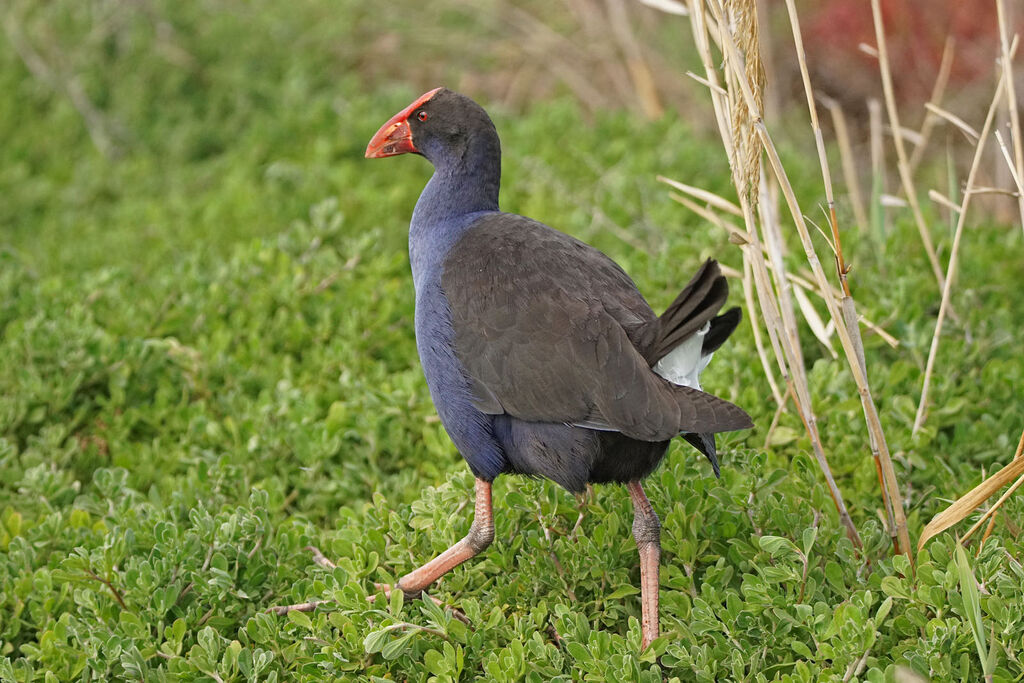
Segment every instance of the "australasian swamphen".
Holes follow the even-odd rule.
[[[707,457],[718,475],[714,433],[752,427],[750,417],[736,405],[701,391],[697,376],[740,321],[739,308],[717,316],[729,290],[716,262],[708,259],[663,315],[657,317],[627,274],[602,252],[532,219],[499,211],[500,145],[496,129],[484,109],[466,96],[439,87],[424,94],[382,126],[366,148],[367,159],[414,153],[425,156],[436,169],[414,208],[408,243],[415,291],[415,333],[421,362],[440,420],[476,477],[475,517],[467,536],[435,559],[402,577],[396,587],[415,596],[440,576],[482,551],[494,538],[490,485],[499,474],[514,473],[547,477],[574,493],[591,483],[619,482],[628,488],[635,511],[633,531],[640,555],[643,647],[658,636],[660,523],[639,482],[658,466],[672,438],[681,435]]]

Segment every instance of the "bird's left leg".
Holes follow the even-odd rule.
[[[440,555],[424,565],[403,576],[394,587],[401,589],[410,598],[418,596],[424,589],[453,568],[477,555],[490,545],[494,537],[494,529],[491,492],[491,483],[477,478],[475,490],[475,513],[473,522],[466,536]],[[391,586],[379,585],[387,593],[391,591]]]
[[[639,481],[632,481],[627,486],[634,508],[633,534],[637,544],[640,559],[642,615],[642,648],[646,648],[659,634],[659,581],[660,545],[660,522]]]

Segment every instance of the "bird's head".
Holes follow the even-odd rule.
[[[444,159],[463,159],[471,145],[481,142],[491,145],[497,145],[497,134],[493,124],[484,110],[470,98],[442,87],[428,91],[386,122],[371,139],[365,153],[366,158],[380,158],[409,153],[421,154],[436,165]]]

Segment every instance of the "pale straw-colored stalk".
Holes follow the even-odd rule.
[[[1017,195],[1018,199],[1024,197],[1024,180],[1018,172],[1011,157],[1000,131],[996,130],[995,135],[1004,159],[1008,167],[1009,172],[1017,190]],[[1018,207],[1020,212],[1020,216],[1022,229],[1024,229],[1024,202],[1018,201]]]
[[[885,161],[881,104],[876,98],[870,98],[867,102],[869,117],[870,139],[871,175],[872,182],[871,195],[872,228],[877,230],[876,238],[882,240],[887,230],[886,214],[883,207],[882,198],[887,191],[888,186]]]
[[[942,291],[942,296],[923,377],[921,395],[912,431],[913,435],[919,431],[927,415],[928,395],[935,363],[940,343],[942,329],[949,306],[953,280],[956,274],[961,239],[966,221],[967,210],[972,199],[975,180],[983,155],[985,143],[990,133],[997,109],[1004,92],[1006,72],[1004,70],[1000,76],[992,102],[990,106],[976,147],[973,161],[969,171],[954,233],[947,270]]]
[[[953,62],[955,42],[951,34],[946,39],[938,73],[928,102],[925,106],[931,105],[938,106],[943,99],[951,71]],[[915,148],[911,156],[910,163],[911,172],[915,171],[923,158],[936,121],[933,115],[927,113],[922,124],[919,134],[921,141]]]
[[[944,284],[943,273],[932,240],[929,229],[921,210],[913,180],[909,161],[902,136],[898,133],[901,129],[899,116],[895,97],[879,0],[871,0],[877,44],[879,63],[885,101],[897,157],[897,167],[904,192],[911,209],[928,260],[941,290]]]
[[[780,160],[773,141],[761,118],[753,94],[752,85],[738,65],[743,65],[742,57],[730,33],[724,30],[721,34],[721,41],[727,58],[724,63],[730,68],[744,102],[750,111],[754,122],[753,126],[761,141],[795,224],[808,261],[815,278],[823,291],[829,288],[827,277],[814,248],[811,235],[787,174]],[[861,397],[869,430],[873,435],[874,443],[880,446],[885,442],[877,409],[872,398],[864,369],[856,359],[858,346],[845,322],[840,305],[832,297],[824,297],[846,356],[850,361],[850,367]],[[895,527],[897,551],[910,555],[910,543],[903,506],[894,506],[893,512]],[[883,480],[890,500],[894,502],[902,500],[895,476],[886,475]],[[887,449],[880,450],[883,471],[894,472]],[[797,393],[798,402],[803,398]]]
[[[1018,180],[1024,177],[1024,140],[1022,136],[1019,110],[1016,92],[1015,80],[1012,67],[1015,50],[1011,45],[1015,45],[1017,36],[1011,40],[1009,31],[1010,21],[1008,17],[1008,11],[1005,0],[997,0],[997,11],[1000,35],[1001,63],[1004,81],[1006,82],[1006,98],[1010,122],[1011,134],[1014,156],[1014,161],[1010,167],[1016,171],[1015,176]],[[1024,230],[1024,193],[1018,193],[1018,206],[1022,219],[1022,230]]]
[[[844,179],[849,193],[851,205],[857,225],[860,231],[865,232],[869,229],[869,221],[860,184],[844,111],[838,102],[832,98],[822,96],[819,92],[818,99],[829,109],[839,148]]]
[[[964,133],[972,143],[976,143],[979,137],[979,133],[963,119],[934,103],[928,102],[925,107],[928,112],[943,119],[952,124]]]
[[[838,225],[827,154],[816,110],[813,90],[809,75],[797,11],[794,0],[786,0],[812,127],[825,191],[837,272],[843,294],[840,304],[841,316],[832,315],[836,328],[845,328],[851,343],[844,345],[848,363],[859,370],[857,384],[868,426],[869,443],[886,511],[889,531],[897,552],[910,553],[910,545],[901,495],[887,444],[870,391],[866,362],[855,303],[848,284],[848,268],[844,260],[841,237]]]
[[[796,329],[784,323],[758,233],[757,212],[753,206],[757,199],[756,184],[760,177],[753,160],[760,158],[759,144],[760,98],[755,94],[758,84],[756,64],[747,65],[726,28],[735,24],[748,26],[748,33],[744,43],[750,57],[756,62],[757,41],[750,38],[748,16],[754,13],[752,2],[730,3],[731,21],[726,19],[724,9],[711,0],[710,8],[716,15],[717,34],[711,34],[704,0],[693,0],[690,5],[695,42],[703,63],[708,82],[716,87],[722,82],[710,56],[709,33],[723,46],[725,87],[725,96],[714,87],[709,90],[720,134],[727,153],[747,231],[748,244],[744,247],[744,256],[749,264],[760,309],[778,366],[793,397],[840,518],[850,540],[859,548],[862,544],[827,462],[812,405]],[[785,275],[776,271],[777,281],[787,281]],[[769,231],[771,227],[762,225],[762,229]]]

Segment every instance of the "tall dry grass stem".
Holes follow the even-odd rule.
[[[961,204],[958,215],[938,313],[923,377],[921,395],[912,430],[913,435],[918,432],[926,419],[928,403],[928,395],[941,338],[942,328],[948,311],[953,281],[955,277],[961,240],[966,222],[967,211],[974,193],[974,183],[983,155],[985,143],[990,133],[997,109],[1003,95],[1006,74],[1004,70],[1000,75],[995,94],[990,105],[975,151],[973,161],[969,171]]]
[[[1016,179],[1024,178],[1024,141],[1022,137],[1019,108],[1017,98],[1015,80],[1012,66],[1017,36],[1010,37],[1010,28],[1011,22],[1008,16],[1008,9],[1005,0],[997,0],[997,15],[999,27],[1001,55],[1001,65],[1006,88],[1007,110],[1010,122],[1011,136],[1013,145],[1014,161],[1011,166],[1016,172]],[[1024,217],[1024,193],[1018,193],[1018,206],[1021,216]],[[1024,229],[1024,220],[1022,220],[1022,229]]]
[[[868,426],[869,444],[876,470],[887,516],[887,526],[897,552],[911,553],[902,500],[888,447],[870,391],[866,362],[855,303],[848,282],[849,269],[844,259],[826,150],[817,114],[813,89],[810,79],[798,16],[794,0],[786,0],[812,127],[826,196],[837,274],[842,289],[841,316],[832,316],[837,328],[844,327],[851,343],[843,345],[850,367],[859,369],[857,384]],[[814,248],[808,243],[805,247]]]
[[[951,34],[946,39],[938,73],[928,102],[925,106],[932,105],[937,106],[942,102],[948,83],[954,59],[955,47],[955,40]],[[915,172],[924,156],[936,121],[933,115],[929,112],[925,116],[922,126],[919,132],[920,144],[916,145],[910,159],[911,173]]]
[[[852,149],[845,113],[837,100],[817,94],[817,98],[829,109],[839,149],[844,179],[850,198],[850,202],[859,231],[866,232],[869,228],[869,222],[857,170],[857,166]]]
[[[754,205],[760,199],[754,189],[760,181],[760,174],[745,161],[751,159],[751,147],[755,147],[759,161],[762,140],[758,69],[748,66],[748,60],[757,62],[757,42],[749,34],[740,40],[750,51],[744,58],[726,27],[750,26],[732,15],[725,17],[726,10],[715,3],[699,0],[690,2],[694,38],[704,66],[707,81],[714,86],[725,83],[725,94],[713,87],[709,90],[720,134],[727,153],[747,232],[743,255],[752,277],[760,309],[777,364],[804,424],[816,458],[837,509],[840,521],[851,541],[859,548],[862,544],[826,458],[814,412],[790,298],[782,304],[770,277],[768,263],[762,249],[767,248],[771,254],[778,237],[777,226],[758,221],[759,217],[770,217],[771,213],[758,212]],[[723,71],[720,76],[711,55],[709,35],[722,47]],[[729,11],[739,11],[740,18],[753,15],[753,3],[730,3]],[[788,282],[784,264],[775,259],[775,283]],[[737,110],[744,115],[738,126],[734,124]],[[714,22],[708,21],[709,11],[713,16]],[[828,292],[827,284],[821,291]]]
[[[1014,456],[1011,462],[976,486],[930,520],[923,530],[917,546],[918,553],[931,538],[961,521],[976,510],[1001,488],[1013,482],[1012,486],[997,501],[971,528],[959,541],[964,542],[976,531],[985,520],[991,518],[1010,495],[1024,483],[1024,430]]]
[[[943,288],[944,282],[942,270],[933,244],[929,229],[920,207],[903,138],[899,133],[901,126],[893,86],[884,28],[880,5],[880,0],[871,0],[877,44],[878,56],[884,96],[897,157],[897,168],[906,198],[911,208],[925,252],[938,284],[939,290]]]

